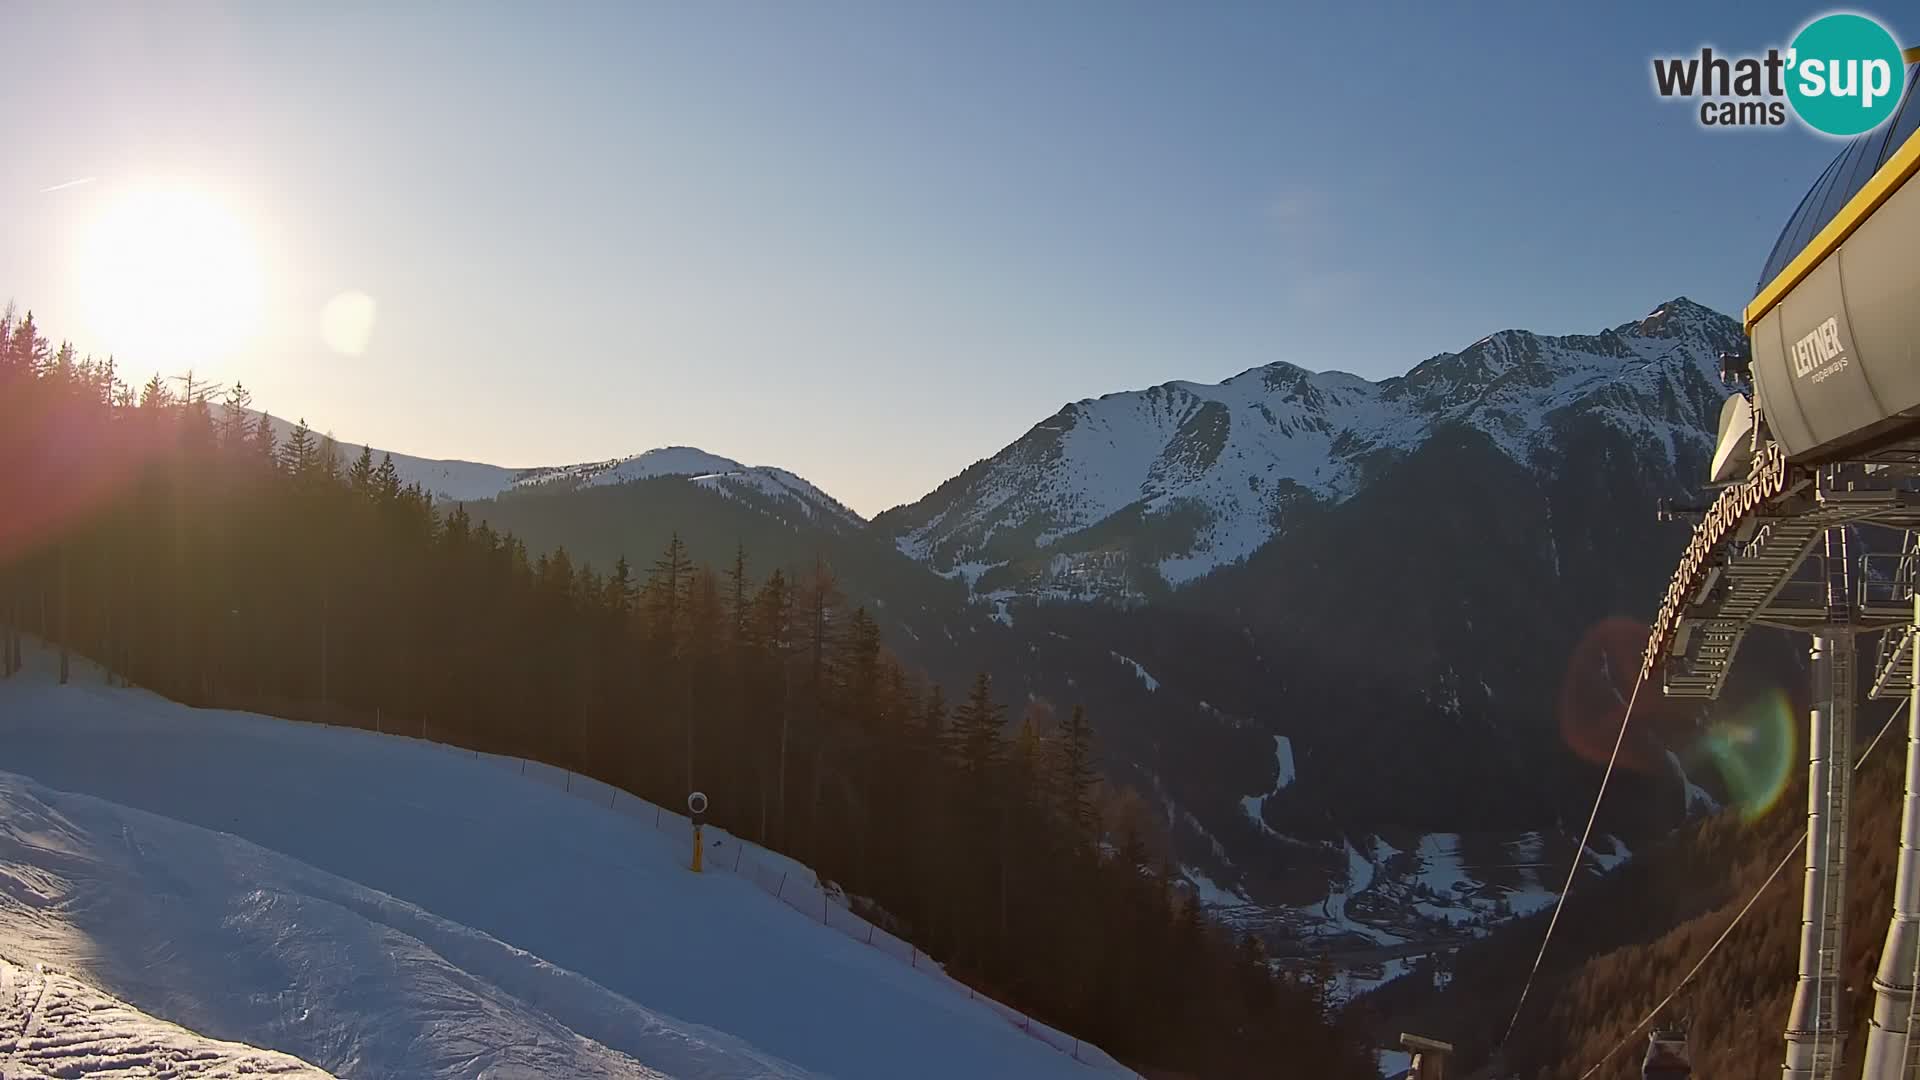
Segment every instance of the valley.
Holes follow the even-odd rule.
[[[865,520],[793,473],[679,446],[596,463],[513,469],[394,455],[398,477],[543,551],[558,548],[603,569],[620,558],[642,567],[677,534],[697,558],[725,565],[740,548],[756,567],[830,568],[847,600],[875,617],[891,650],[941,680],[984,668],[1046,714],[1082,702],[1098,720],[1109,784],[1151,807],[1166,856],[1222,922],[1265,935],[1277,956],[1400,972],[1409,958],[1451,945],[1551,903],[1573,855],[1564,824],[1591,783],[1589,768],[1567,751],[1563,694],[1582,635],[1610,616],[1645,616],[1682,529],[1654,521],[1655,503],[1691,492],[1722,395],[1714,358],[1740,334],[1733,321],[1682,298],[1596,334],[1557,337],[1505,330],[1379,383],[1277,363],[1211,386],[1178,382],[1076,402],[917,502]],[[1684,771],[1625,778],[1638,797],[1609,812],[1606,847],[1584,855],[1585,873],[1598,875],[1714,798]]]

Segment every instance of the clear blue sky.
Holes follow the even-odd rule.
[[[0,289],[87,349],[109,345],[88,323],[76,239],[131,185],[159,175],[206,193],[254,235],[264,315],[245,343],[197,364],[218,379],[244,379],[263,408],[401,451],[523,465],[603,458],[676,442],[801,472],[867,514],[919,496],[1071,400],[1180,378],[1213,381],[1276,359],[1382,377],[1506,326],[1570,333],[1620,323],[1679,293],[1732,313],[1745,302],[1776,231],[1836,146],[1797,130],[1713,135],[1650,90],[1651,55],[1780,45],[1821,6],[1762,3],[1402,4],[765,2],[488,4],[8,5],[0,83],[7,137],[0,159]],[[321,343],[319,310],[343,289],[369,293],[379,312],[364,353],[340,356]],[[123,366],[152,370],[120,343]]]

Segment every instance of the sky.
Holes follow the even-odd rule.
[[[0,169],[0,292],[86,352],[111,352],[136,383],[154,370],[246,384],[257,407],[390,450],[519,466],[603,459],[676,443],[801,473],[866,515],[917,498],[1074,400],[1181,379],[1212,382],[1275,360],[1384,378],[1504,327],[1583,333],[1632,320],[1680,294],[1733,314],[1748,300],[1775,234],[1838,145],[1798,128],[1713,133],[1651,91],[1650,57],[1782,45],[1823,7],[1773,3],[1135,3],[1122,0],[630,3],[110,5],[16,1],[7,6]],[[211,320],[248,312],[202,346],[140,337],[126,310],[191,280]],[[183,252],[156,293],[101,271],[101,254],[130,235]],[[330,343],[322,313],[343,293],[350,331]]]

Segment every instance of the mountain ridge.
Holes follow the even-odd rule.
[[[461,503],[488,500],[520,491],[612,485],[657,478],[680,478],[728,497],[746,490],[766,499],[788,503],[810,516],[818,516],[838,531],[864,529],[866,520],[837,499],[794,472],[775,466],[752,466],[699,448],[676,445],[659,447],[623,457],[562,465],[514,468],[461,459],[426,458],[335,439],[338,455],[345,464],[362,445],[377,455],[391,456],[402,486],[417,484],[437,500]],[[300,423],[268,415],[277,439],[283,444]]]
[[[1681,296],[1634,320],[1587,335],[1550,336],[1513,328],[1491,334],[1458,352],[1436,354],[1401,375],[1374,382],[1341,370],[1314,372],[1286,360],[1249,369],[1214,385],[1179,380],[1069,403],[991,457],[981,460],[916,503],[888,510],[874,519],[902,552],[944,575],[961,575],[984,590],[1050,598],[1135,599],[1182,586],[1250,556],[1284,530],[1289,509],[1301,499],[1343,501],[1365,486],[1385,463],[1422,445],[1449,424],[1475,428],[1522,466],[1535,467],[1557,413],[1585,410],[1664,445],[1670,460],[1703,430],[1698,417],[1725,393],[1715,389],[1716,356],[1739,336],[1735,321]],[[1111,557],[1121,551],[1132,561],[1124,580],[1116,579]]]

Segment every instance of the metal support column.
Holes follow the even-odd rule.
[[[1920,679],[1909,696],[1908,745],[1901,831],[1891,920],[1874,982],[1875,1004],[1865,1055],[1862,1080],[1911,1080],[1915,1073],[1913,1050],[1916,996],[1915,974],[1920,965]],[[1920,629],[1920,595],[1915,596],[1914,626]]]
[[[1844,627],[1831,627],[1815,636],[1812,646],[1814,706],[1811,713],[1807,850],[1798,980],[1786,1034],[1785,1080],[1832,1080],[1840,1074],[1846,1026],[1841,1012],[1844,995],[1841,965],[1844,942],[1847,812],[1851,791],[1851,756],[1855,661],[1853,634]]]

